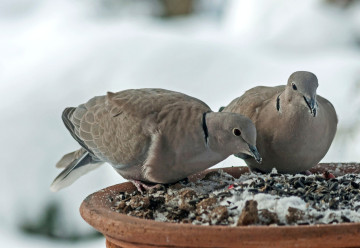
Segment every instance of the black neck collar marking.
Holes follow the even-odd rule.
[[[205,140],[206,145],[208,145],[208,130],[206,122],[206,114],[209,112],[204,112],[206,113],[203,113],[202,121],[202,125],[204,134]]]
[[[282,94],[278,95],[276,102],[276,107],[277,111],[280,111],[280,95]]]

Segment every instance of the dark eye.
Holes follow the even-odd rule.
[[[241,131],[239,129],[235,128],[233,130],[233,134],[236,136],[240,136],[241,135]]]
[[[295,90],[297,90],[297,86],[293,83],[292,84],[292,88]]]

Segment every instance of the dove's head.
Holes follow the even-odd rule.
[[[234,154],[238,154],[240,153],[252,156],[261,164],[262,159],[256,147],[256,130],[255,126],[252,121],[248,118],[242,115],[234,113],[220,112],[216,113],[212,112],[206,114],[206,121],[208,137],[208,144],[209,148],[215,152],[223,154],[228,156]]]
[[[309,108],[311,114],[315,117],[317,113],[316,91],[318,87],[318,81],[316,75],[310,72],[304,71],[296,71],[289,77],[286,90],[290,98],[296,97],[300,97],[303,104]]]

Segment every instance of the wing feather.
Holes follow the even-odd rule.
[[[268,87],[264,86],[258,86],[248,90],[241,96],[235,99],[227,106],[221,112],[231,112],[240,113],[252,119],[252,116],[256,114],[256,109],[267,103],[271,99],[275,96],[280,94],[285,90],[285,86]]]

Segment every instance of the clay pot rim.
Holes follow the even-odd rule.
[[[216,228],[223,229],[249,229],[247,228],[256,229],[291,229],[295,228],[298,229],[300,228],[305,229],[313,227],[325,227],[337,225],[351,226],[358,225],[360,226],[360,223],[352,223],[330,224],[303,225],[281,226],[249,225],[251,226],[230,226],[214,225],[210,226],[198,225],[194,225],[190,223],[176,223],[164,222],[146,219],[130,216],[116,212],[112,210],[108,206],[97,206],[97,211],[90,213],[101,216],[105,219],[110,222],[116,223],[118,221],[124,222],[130,224],[136,223],[141,225],[142,223],[145,225],[151,224],[153,228],[154,227],[165,228],[163,227],[171,228],[175,225],[194,228],[205,229],[212,229]],[[128,191],[132,192],[135,188],[131,182],[126,182],[118,184],[99,190],[88,196],[82,203],[80,207],[80,212],[84,219],[84,212],[91,211],[92,205],[92,201],[93,197],[97,197],[106,199],[109,194],[113,194],[115,192],[119,192],[119,190],[115,190],[120,187],[128,188]],[[207,170],[199,173],[195,175],[195,178],[198,178],[212,171],[216,171],[220,169],[228,170],[230,169],[234,169],[238,170],[242,173],[241,169],[247,170],[247,167],[228,167],[224,168],[219,168]],[[320,165],[328,165],[328,163],[321,163]],[[339,164],[337,163],[330,163],[333,164]],[[355,162],[350,164],[356,164]]]
[[[110,209],[112,203],[109,199],[109,195],[124,191],[132,192],[136,188],[129,182],[125,182],[98,191],[88,196],[81,205],[80,210],[81,215],[87,222],[106,236],[110,240],[114,241],[133,242],[145,232],[149,235],[157,235],[160,233],[165,237],[174,237],[174,235],[189,239],[185,234],[192,233],[199,236],[204,235],[209,235],[208,244],[217,244],[219,237],[226,239],[237,239],[238,242],[251,242],[250,239],[254,232],[259,233],[264,237],[264,241],[271,242],[270,234],[274,237],[287,233],[289,237],[282,236],[282,242],[289,242],[295,239],[311,237],[320,240],[322,233],[331,233],[334,239],[338,236],[348,239],[348,242],[359,242],[360,238],[353,237],[354,233],[360,233],[360,223],[319,224],[315,225],[274,226],[259,226],[255,225],[247,226],[227,226],[215,225],[211,226],[195,225],[188,223],[171,223],[149,220],[118,213]],[[230,167],[226,168],[220,168],[227,172],[232,171],[237,171],[241,174],[247,171],[247,167]],[[220,169],[218,168],[198,173],[192,177],[197,179],[202,177],[209,172]],[[320,172],[322,166],[337,165],[338,163],[332,164],[321,164],[311,171]],[[163,240],[156,240],[150,245],[161,246],[167,243]],[[360,165],[356,163],[356,173],[360,172]],[[185,246],[187,243],[181,239],[176,242],[184,242],[178,245]]]

